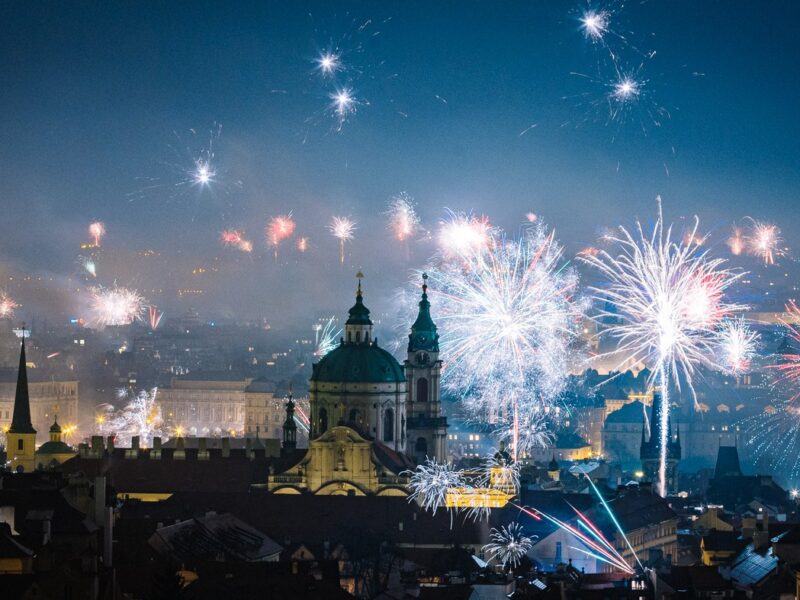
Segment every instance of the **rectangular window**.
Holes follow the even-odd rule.
[[[18,445],[17,443],[18,449],[18,451],[23,451],[24,447],[23,439],[19,438],[21,439],[18,439]]]

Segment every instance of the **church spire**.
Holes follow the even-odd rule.
[[[360,270],[356,275],[358,282],[356,293],[356,303],[349,309],[349,317],[345,325],[345,339],[346,343],[369,344],[372,340],[372,322],[370,318],[370,311],[363,303],[363,295],[362,284],[363,274]]]
[[[432,320],[430,312],[430,304],[427,294],[427,284],[428,274],[422,273],[422,294],[420,302],[418,304],[419,309],[417,318],[412,326],[409,337],[408,352],[410,353],[422,350],[430,352],[439,352],[437,327]]]
[[[283,453],[289,452],[296,449],[296,442],[297,428],[294,417],[295,405],[293,401],[293,397],[290,384],[288,396],[288,400],[286,404],[286,418],[283,425],[283,442],[282,449]]]
[[[12,422],[9,431],[11,433],[37,433],[32,425],[27,375],[25,347],[25,330],[23,326],[22,333],[22,341],[20,353],[18,376],[16,388]]]

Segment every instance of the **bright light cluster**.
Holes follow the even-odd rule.
[[[406,193],[404,192],[390,199],[387,212],[388,222],[388,228],[397,240],[403,241],[415,235],[419,229],[420,223],[420,219],[415,210],[413,199]]]
[[[109,404],[101,405],[95,420],[99,435],[115,435],[115,444],[130,447],[133,436],[140,436],[140,447],[152,447],[153,437],[164,436],[162,415],[160,407],[156,401],[158,389],[136,391],[126,388],[120,388],[117,393],[118,400],[127,402],[120,410]]]
[[[527,554],[533,544],[533,540],[529,537],[525,535],[522,526],[518,523],[514,522],[509,525],[500,527],[500,529],[493,528],[490,532],[490,543],[483,546],[482,550],[489,558],[505,566],[509,565],[513,567],[518,566],[520,559]]]
[[[91,296],[91,306],[94,324],[99,327],[128,325],[136,320],[141,319],[145,306],[145,300],[137,291],[115,285],[111,288],[105,288],[100,286],[90,288]]]

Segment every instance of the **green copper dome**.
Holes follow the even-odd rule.
[[[75,453],[75,450],[65,443],[60,441],[48,441],[40,446],[37,450],[37,454],[58,454]]]
[[[403,369],[395,358],[387,351],[379,347],[374,343],[367,344],[343,343],[323,357],[319,362],[313,365],[311,381],[339,383],[397,383],[406,381]]]

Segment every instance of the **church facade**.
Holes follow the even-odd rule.
[[[405,495],[407,478],[403,473],[428,458],[443,462],[446,457],[447,422],[441,413],[438,333],[431,317],[425,275],[417,318],[411,327],[406,359],[402,365],[375,339],[369,310],[364,304],[360,272],[355,304],[351,307],[340,344],[314,364],[309,387],[311,432],[308,451],[296,464],[282,473],[269,474],[268,488],[275,493],[361,494]],[[291,430],[284,437],[291,438]]]

